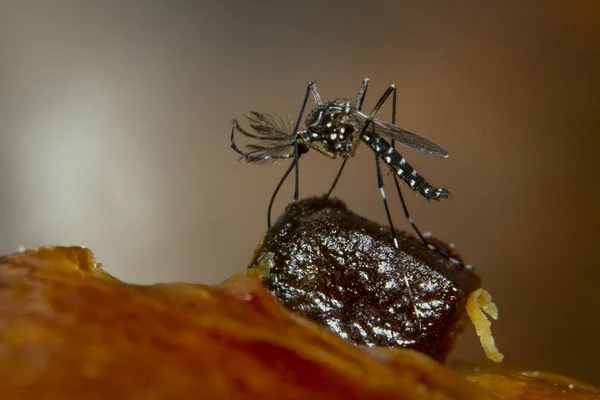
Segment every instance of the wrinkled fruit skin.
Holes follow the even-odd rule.
[[[312,323],[285,310],[259,281],[260,269],[247,270],[216,286],[183,283],[144,285],[122,283],[104,272],[95,261],[91,251],[77,247],[51,247],[0,256],[0,396],[1,400],[40,399],[74,400],[79,399],[292,399],[469,400],[600,399],[599,389],[564,377],[512,373],[496,374],[480,372],[463,375],[441,365],[425,355],[411,350],[356,347]],[[199,259],[198,268],[206,267]]]
[[[121,398],[144,399],[414,399],[427,398],[454,399],[491,398],[485,391],[468,382],[457,373],[446,369],[429,358],[416,352],[369,354],[317,326],[288,312],[266,290],[256,277],[257,270],[248,270],[219,286],[183,284],[131,285],[120,282],[102,271],[89,250],[73,247],[38,249],[0,257],[0,396],[1,400],[24,399],[104,399]]]
[[[412,348],[423,352],[441,361],[446,358],[465,322],[465,304],[470,293],[480,287],[480,280],[475,273],[451,261],[423,245],[415,238],[403,232],[398,232],[399,249],[395,249],[389,229],[352,213],[339,201],[320,198],[310,198],[288,207],[287,211],[267,233],[257,253],[257,261],[250,267],[265,264],[265,260],[271,260],[270,271],[264,281],[267,288],[287,308],[297,314],[306,317],[355,344],[370,346],[386,346]],[[446,246],[437,240],[437,246]]]

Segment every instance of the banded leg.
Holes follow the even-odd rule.
[[[394,174],[394,181],[398,196],[399,196],[404,213],[405,217],[419,238],[421,242],[425,245],[429,244],[423,235],[414,222],[414,221],[410,215],[400,187],[397,174]],[[392,100],[392,113],[391,124],[395,125],[396,120],[397,106],[397,92],[398,91],[394,90]],[[391,140],[391,146],[395,151],[395,140]]]
[[[375,151],[375,157],[378,187],[379,187],[385,210],[388,223],[390,227],[394,245],[398,250],[399,246],[395,230],[387,202],[386,193],[384,187],[379,160],[380,155]],[[408,293],[409,299],[412,305],[415,316],[420,330],[422,329],[421,318],[421,314],[419,310],[416,306],[410,284],[408,280],[406,272],[403,269],[403,279]]]
[[[394,173],[394,182],[406,218],[422,243],[431,249],[436,251],[446,257],[452,262],[458,265],[460,265],[468,269],[473,269],[471,265],[466,265],[457,259],[450,256],[447,256],[427,240],[418,228],[410,215],[402,193],[398,179],[398,175]],[[392,117],[391,121],[392,125],[395,125],[397,108],[397,93],[394,89],[392,100]],[[395,140],[391,140],[391,147],[395,152]],[[412,170],[411,175],[417,172],[411,167]]]
[[[378,145],[372,146],[370,142],[369,144],[375,152],[376,168],[378,185],[384,204],[387,219],[390,227],[394,245],[398,250],[399,246],[395,230],[387,202],[379,160],[381,156],[383,148]],[[395,95],[395,85],[391,85],[382,96],[374,108],[362,129],[361,128],[360,137],[363,136],[370,125],[372,128],[372,136],[374,140],[379,139],[375,132],[375,128],[373,124],[373,119],[393,91]],[[420,310],[417,308],[409,281],[406,272],[402,271],[404,281],[408,294],[418,325],[420,331],[422,330],[421,315]],[[381,142],[386,143],[385,141],[381,139]]]
[[[385,103],[389,97],[392,92],[395,92],[396,88],[394,84],[391,84],[381,97],[373,109],[359,133],[355,138],[353,143],[351,156],[355,155],[358,144],[362,139],[367,129],[371,124],[377,114],[381,108]],[[376,136],[375,134],[372,136]]]
[[[369,78],[364,78],[356,100],[356,106],[359,111],[362,109],[364,98],[366,94],[368,87],[369,82]],[[324,197],[327,198],[330,196],[337,184],[342,172],[344,169],[348,159],[346,157],[342,163],[335,178],[333,183],[328,191]]]

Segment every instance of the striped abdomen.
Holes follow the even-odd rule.
[[[380,137],[371,135],[370,133],[365,133],[362,138],[364,142],[368,144],[372,150],[376,152],[380,158],[397,176],[402,178],[413,190],[418,192],[428,199],[438,200],[442,198],[447,198],[449,194],[448,190],[443,188],[438,188],[430,184],[420,175],[416,171],[390,144]]]

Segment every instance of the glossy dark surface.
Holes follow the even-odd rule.
[[[356,344],[371,346],[401,346],[420,350],[440,360],[444,359],[451,349],[457,334],[461,331],[465,316],[465,305],[468,295],[480,286],[480,280],[473,272],[451,262],[404,232],[398,232],[399,250],[394,247],[389,230],[348,211],[341,201],[313,198],[301,201],[282,216],[267,234],[257,255],[257,260],[272,253],[271,271],[264,282],[270,292],[274,295],[289,309],[314,321]],[[415,308],[421,316],[417,320]],[[405,281],[410,285],[410,295]]]

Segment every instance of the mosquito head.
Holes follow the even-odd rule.
[[[307,133],[312,143],[321,143],[326,151],[332,154],[343,158],[347,158],[351,156],[355,133],[357,135],[356,107],[353,101],[344,99],[339,99],[326,102],[318,106],[309,113],[306,119],[306,125]]]

